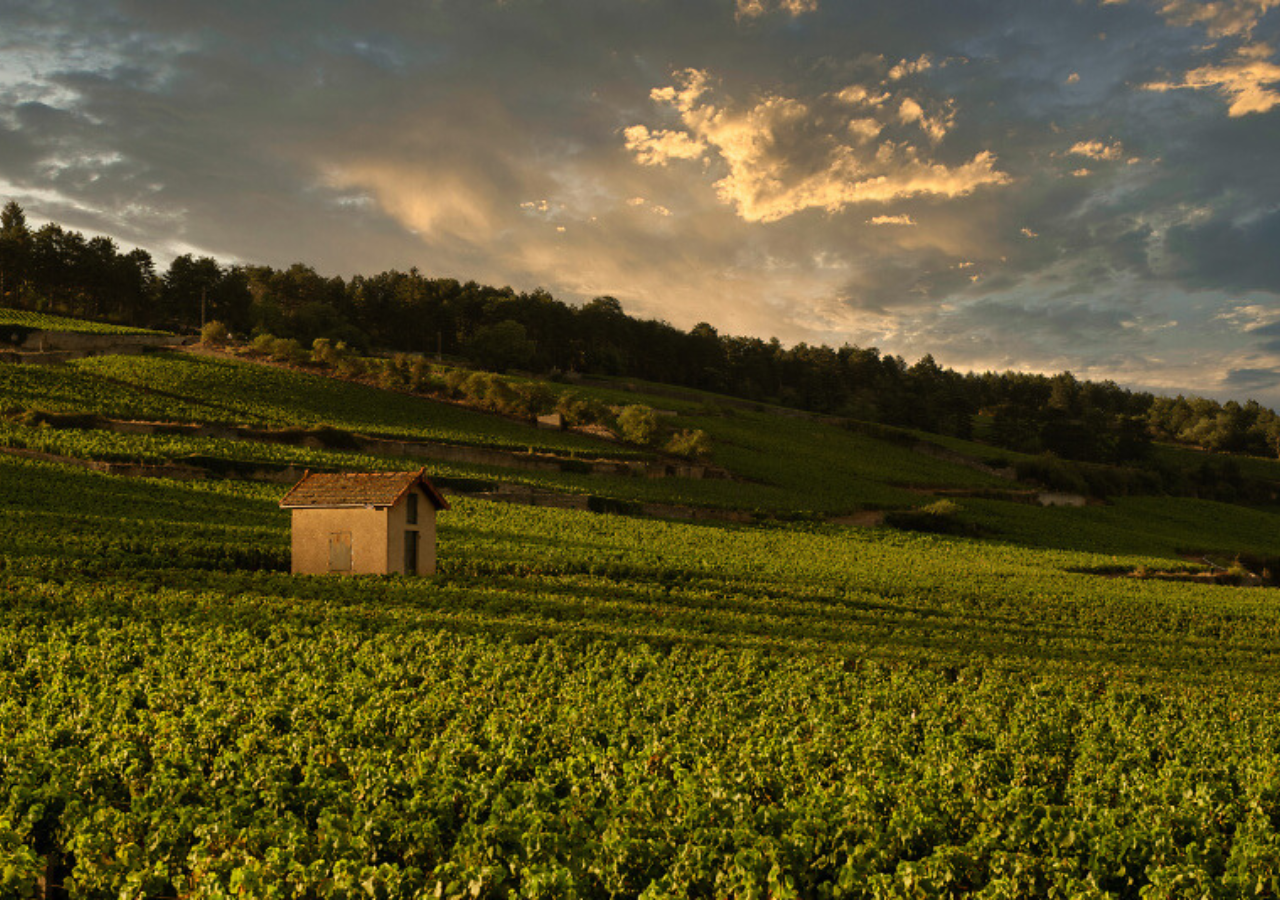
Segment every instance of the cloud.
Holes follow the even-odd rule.
[[[1214,316],[1216,320],[1224,321],[1247,333],[1275,326],[1280,322],[1280,308],[1258,304],[1246,304],[1230,308]]]
[[[627,205],[634,208],[647,208],[650,212],[663,217],[668,217],[672,214],[667,207],[657,204],[653,204],[644,197],[636,196],[629,198],[626,202]]]
[[[911,98],[905,98],[900,105],[898,116],[900,121],[904,123],[917,123],[934,144],[938,143],[945,137],[954,120],[954,112],[950,110],[943,114],[935,117],[928,117],[918,102]]]
[[[760,17],[772,12],[781,12],[794,17],[816,11],[818,7],[818,0],[736,0],[736,16],[740,19],[747,19]]]
[[[643,124],[627,127],[624,132],[626,148],[634,153],[637,161],[644,165],[664,165],[673,160],[680,159],[691,160],[701,158],[706,151],[706,145],[695,139],[685,132],[662,130],[651,132]]]
[[[901,215],[884,215],[872,217],[867,223],[878,226],[890,225],[901,226],[914,226],[917,224],[910,215],[903,214]]]
[[[1164,0],[1159,12],[1170,24],[1187,27],[1201,24],[1213,38],[1248,36],[1261,18],[1271,9],[1280,6],[1280,0]]]
[[[875,92],[862,85],[855,84],[842,89],[834,94],[835,99],[842,103],[850,105],[879,106],[892,98],[892,94],[888,92]]]
[[[483,179],[466,177],[463,173],[428,172],[416,166],[389,160],[370,160],[331,166],[326,170],[326,182],[331,187],[339,189],[356,188],[370,192],[383,210],[420,235],[461,238],[470,241],[487,239],[497,230],[500,217],[495,200],[484,188]]]
[[[1124,154],[1124,149],[1120,142],[1114,141],[1109,144],[1096,140],[1076,142],[1067,152],[1070,154],[1077,155],[1100,161],[1110,161],[1120,159]]]
[[[834,213],[852,204],[891,201],[926,194],[950,199],[965,196],[982,187],[1008,184],[1011,177],[997,168],[995,154],[983,150],[961,165],[949,165],[927,159],[910,142],[885,140],[871,148],[871,128],[855,124],[853,144],[847,140],[851,123],[866,117],[840,120],[838,128],[810,103],[773,93],[765,94],[749,106],[719,105],[709,100],[710,80],[706,71],[686,70],[675,75],[678,84],[651,91],[651,98],[677,111],[685,131],[650,132],[643,124],[625,129],[626,145],[641,165],[665,165],[675,158],[698,159],[704,153],[725,172],[713,185],[716,195],[748,222],[774,222],[812,208]],[[899,123],[917,122],[936,141],[945,135],[946,122],[955,114],[949,110],[944,119],[927,119],[918,103],[908,98],[898,108]],[[829,96],[843,104],[843,93]]]
[[[1209,65],[1187,71],[1181,82],[1155,82],[1144,85],[1145,90],[1161,92],[1186,89],[1193,90],[1213,89],[1229,102],[1228,115],[1234,118],[1267,112],[1280,103],[1280,92],[1271,88],[1280,82],[1280,65],[1268,61],[1273,51],[1267,44],[1253,44],[1239,49],[1233,59],[1220,65]]]
[[[887,77],[891,81],[896,81],[908,76],[925,72],[932,68],[932,63],[929,56],[926,54],[913,61],[903,59],[890,70]]]
[[[864,144],[876,139],[884,129],[884,124],[873,118],[867,117],[850,119],[847,128],[849,133],[858,144]]]

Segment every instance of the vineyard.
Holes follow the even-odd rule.
[[[162,334],[153,330],[110,324],[4,307],[0,307],[0,330],[10,325],[26,331],[36,330],[45,331],[93,334]]]
[[[0,747],[0,867],[7,896],[26,896],[41,882],[87,897],[265,896],[898,897],[982,892],[984,896],[1276,896],[1280,874],[1280,713],[1275,697],[1280,621],[1268,591],[1099,578],[1079,571],[1116,564],[1115,557],[827,526],[708,526],[461,501],[442,519],[439,578],[289,578],[286,521],[275,485],[126,481],[34,462],[0,459],[0,507],[9,526],[0,559]]]
[[[602,401],[645,400],[713,436],[715,460],[740,480],[653,479],[433,463],[433,477],[771,513],[751,524],[693,522],[496,503],[456,496],[440,518],[438,576],[290,577],[288,514],[277,507],[286,485],[214,477],[196,481],[120,478],[0,453],[0,897],[597,898],[1280,897],[1280,603],[1274,590],[1116,577],[1136,570],[1198,570],[1189,553],[1274,555],[1280,517],[1272,510],[1166,496],[1137,496],[1063,510],[970,495],[957,504],[967,537],[837,525],[822,514],[927,503],[929,489],[995,493],[1011,485],[992,474],[910,451],[907,441],[771,411],[577,386]],[[35,424],[31,411],[292,428],[325,427],[565,454],[622,448],[444,404],[283,369],[165,354],[91,359],[43,369],[0,364],[0,444],[82,459],[165,462],[194,457],[331,469],[417,468],[420,462],[350,451],[177,434],[128,434]],[[977,456],[982,446],[950,441],[949,448]]]
[[[104,356],[78,360],[65,367],[35,367],[0,363],[0,404],[56,412],[92,413],[114,418],[160,421],[225,423],[281,427],[327,426],[381,435],[552,452],[617,455],[617,448],[581,435],[539,431],[505,419],[453,406],[300,372],[179,354],[159,354],[143,356]]]

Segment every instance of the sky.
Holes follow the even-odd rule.
[[[1280,0],[916,0],[906,3],[817,0],[361,0],[6,0],[0,7],[0,201],[18,200],[33,225],[48,221],[150,250],[162,268],[183,252],[280,267],[303,261],[326,275],[371,274],[393,268],[551,293],[571,303],[611,294],[634,316],[663,319],[684,330],[706,320],[724,334],[865,347],[966,370],[1064,371],[1162,393],[1280,401]]]

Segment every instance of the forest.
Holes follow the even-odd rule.
[[[1069,371],[1052,375],[1012,372],[961,373],[939,365],[930,354],[912,363],[873,347],[783,344],[775,338],[725,335],[705,321],[685,332],[664,321],[629,317],[616,297],[599,296],[579,306],[559,300],[542,288],[524,291],[426,275],[417,269],[328,278],[302,262],[281,270],[266,265],[226,265],[211,257],[179,256],[161,273],[147,250],[122,250],[110,237],[89,237],[54,223],[31,229],[21,206],[11,199],[0,213],[0,306],[110,321],[125,325],[193,332],[211,320],[244,337],[269,334],[310,344],[317,339],[340,341],[357,350],[446,355],[499,371],[513,369],[554,376],[572,373],[630,377],[722,393],[744,399],[966,438],[975,437],[1007,449],[1087,462],[1143,463],[1153,441],[1181,443],[1217,451],[1273,457],[1280,455],[1280,416],[1254,401],[1224,403],[1200,397],[1162,397],[1103,381],[1078,380]]]

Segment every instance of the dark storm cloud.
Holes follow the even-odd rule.
[[[1274,253],[1280,178],[1272,161],[1280,113],[1267,107],[1279,15],[1250,0],[1194,8],[1181,0],[941,2],[902,7],[866,0],[493,0],[209,2],[14,2],[0,6],[0,190],[22,201],[31,216],[107,233],[167,255],[192,250],[281,265],[302,259],[329,273],[369,272],[392,266],[552,290],[571,300],[612,293],[637,313],[788,340],[875,341],[890,352],[935,353],[941,362],[980,366],[1013,358],[1030,367],[1115,365],[1129,377],[1218,387],[1245,383],[1227,372],[1269,371],[1280,351],[1259,313],[1280,297]],[[1223,363],[1239,346],[1241,322],[1249,322],[1248,358]]]

